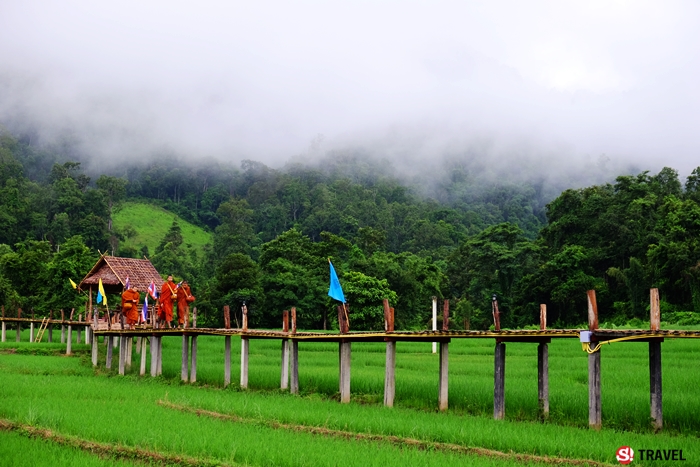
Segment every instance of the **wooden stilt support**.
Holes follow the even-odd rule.
[[[439,369],[439,394],[438,403],[439,411],[446,411],[448,407],[448,376],[449,346],[449,341],[441,341],[440,344]]]
[[[157,339],[159,338],[152,334],[151,338],[150,349],[151,353],[150,372],[151,377],[157,377],[157,360],[158,346]]]
[[[136,352],[140,354],[141,350],[141,346],[142,336],[141,338],[140,336],[136,338],[136,342],[135,349],[136,347]]]
[[[21,323],[17,323],[16,330],[16,342],[20,342],[21,340]]]
[[[68,334],[66,344],[66,355],[70,355],[72,352],[72,325],[68,325]]]
[[[81,326],[77,326],[76,329],[76,344],[80,344],[82,339],[81,334],[82,327]]]
[[[1,326],[1,342],[6,342],[6,322],[4,321],[2,321]]]
[[[146,355],[148,339],[145,337],[140,337],[140,352],[141,356],[140,367],[140,373],[139,371],[140,376],[144,376],[146,372],[147,355]]]
[[[384,405],[388,407],[393,407],[395,395],[395,377],[396,355],[396,341],[387,338],[386,343],[385,381],[384,390]],[[383,302],[385,326],[385,332],[394,332],[394,309],[390,307],[387,299],[384,299]]]
[[[224,387],[230,386],[231,380],[231,336],[225,336],[225,351],[224,358],[225,356],[224,375]]]
[[[248,388],[248,372],[249,350],[249,339],[246,337],[241,337],[241,356],[240,379],[240,386],[245,389]]]
[[[129,336],[125,338],[126,342],[126,369],[130,369],[132,365],[133,340],[133,336]]]
[[[602,427],[601,383],[601,352],[600,351],[589,354],[588,365],[589,373],[588,377],[589,383],[589,427],[599,431]],[[594,290],[587,291],[588,303],[588,317],[589,331],[593,332],[598,329],[598,312],[597,308],[596,295]]]
[[[33,322],[31,322],[30,325],[30,342],[34,342],[35,338],[35,334],[34,329],[35,327]]]
[[[505,373],[506,351],[506,344],[497,340],[495,348],[494,359],[494,419],[501,420],[505,418]]]
[[[538,401],[540,418],[547,419],[549,415],[549,404],[548,363],[548,343],[544,342],[540,342],[538,346]]]
[[[119,374],[124,376],[125,372],[125,368],[127,349],[127,339],[121,335],[119,349]]]
[[[157,374],[158,376],[162,375],[162,347],[163,349],[162,340],[162,336],[157,337],[157,343],[158,347],[157,352]]]
[[[661,431],[663,424],[662,395],[662,369],[661,346],[662,338],[649,342],[649,358],[650,380],[650,415],[653,429],[657,432]],[[650,310],[650,325],[651,331],[660,331],[660,302],[658,289],[655,288],[650,290],[650,299],[651,303]]]
[[[181,371],[181,379],[184,383],[188,381],[188,374],[189,352],[189,336],[183,333],[182,338],[182,348]]]
[[[53,323],[49,322],[48,327],[48,342],[51,343],[52,343],[53,339]],[[53,312],[51,309],[49,316],[49,320],[53,320]]]
[[[351,341],[341,341],[339,344],[339,378],[340,400],[341,403],[350,403],[350,391],[351,387],[350,383],[351,365]]]
[[[98,363],[98,347],[97,340],[93,339],[91,343],[92,349],[91,347],[92,355],[92,363],[94,367],[97,367]]]
[[[437,297],[433,295],[432,300],[432,330],[435,331],[437,330]],[[437,353],[437,342],[433,342],[432,345],[432,353]]]
[[[281,369],[280,390],[287,390],[289,386],[289,339],[281,339]],[[283,310],[283,321],[282,332],[289,332],[289,314],[288,310]]]
[[[111,369],[112,360],[113,348],[112,344],[114,337],[112,336],[108,336],[107,339],[107,346],[106,363],[105,368],[107,369]]]
[[[298,370],[299,366],[298,353],[298,340],[291,340],[290,343],[290,394],[299,394],[299,374]]]
[[[197,363],[197,335],[193,335],[191,338],[190,366],[190,383],[196,383]]]

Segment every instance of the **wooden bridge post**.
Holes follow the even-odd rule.
[[[384,405],[388,407],[393,407],[395,395],[395,376],[396,354],[396,341],[386,337],[386,353],[385,374],[384,397]],[[388,298],[383,300],[385,332],[394,332],[394,309],[389,306]]]
[[[76,344],[80,344],[81,340],[81,326],[77,326],[76,329]],[[78,316],[78,320],[79,322],[82,321],[82,316],[80,313]]]
[[[70,355],[72,351],[72,325],[68,324],[68,331],[66,345],[66,355]]]
[[[92,345],[91,349],[92,353],[92,361],[93,367],[97,367],[98,363],[98,347],[97,340],[93,338],[91,345]]]
[[[290,394],[299,394],[299,361],[298,342],[295,338],[290,341],[291,346],[290,351]],[[297,330],[296,321],[296,307],[291,307],[291,333],[295,335]]]
[[[190,364],[190,383],[196,382],[197,364],[197,335],[193,335],[191,338]]]
[[[158,376],[162,375],[162,335],[157,338],[157,374]]]
[[[182,338],[182,348],[181,371],[181,379],[184,383],[188,381],[188,372],[189,350],[189,336],[183,333]]]
[[[440,341],[439,370],[439,397],[438,401],[439,411],[446,411],[448,407],[448,368],[449,346],[449,340]]]
[[[281,373],[280,390],[287,390],[289,386],[289,339],[281,339]],[[283,315],[282,332],[289,333],[289,310],[283,310]]]
[[[249,350],[249,339],[242,335],[241,338],[241,357],[240,380],[240,384],[241,388],[248,389],[248,372]],[[248,330],[247,313],[247,308],[244,304],[242,307],[242,329],[244,332]]]
[[[351,347],[351,342],[347,340],[342,340],[339,344],[340,368],[339,376],[340,402],[343,403],[350,403],[350,393]]]
[[[136,339],[136,343],[135,347],[136,349],[136,353],[140,354],[141,352],[141,347],[142,337],[140,336],[139,335]]]
[[[52,324],[53,318],[53,310],[50,310],[49,319],[50,321],[48,325],[48,342],[52,344],[53,338],[53,322]]]
[[[231,384],[231,336],[226,334],[225,339],[225,356],[224,371],[224,388]],[[230,309],[228,305],[225,305],[223,310],[224,312],[224,326],[226,329],[230,329]]]
[[[126,339],[127,352],[126,357],[126,365],[128,369],[130,369],[132,365],[133,347],[134,341],[134,337],[129,335]]]
[[[506,352],[506,344],[497,339],[495,347],[494,358],[494,419],[499,420],[504,419],[505,413],[505,374]]]
[[[128,339],[121,335],[119,349],[119,374],[124,376],[125,372],[125,366],[127,350],[127,343]]]
[[[156,334],[151,336],[150,349],[151,356],[150,369],[150,373],[151,377],[157,377],[157,362],[158,346]]]
[[[16,336],[16,342],[20,342],[21,340],[21,323],[19,322],[17,323]],[[21,314],[22,312],[21,308],[18,308],[18,318],[21,318]]]
[[[599,431],[602,427],[601,383],[601,352],[600,351],[590,354],[588,360],[589,374],[588,378],[589,382],[589,427]],[[588,306],[588,319],[589,331],[593,332],[598,329],[598,313],[595,290],[587,290]]]
[[[650,414],[653,427],[656,433],[661,430],[663,425],[662,394],[662,374],[661,339],[657,339],[649,342],[650,393]],[[652,288],[650,292],[650,327],[651,331],[660,331],[660,306],[659,293],[657,288]]]
[[[61,315],[61,323],[62,321],[61,328],[61,342],[59,343],[64,344],[65,342],[65,325],[64,323],[65,319],[65,315],[64,310],[61,309],[60,311]]]
[[[6,342],[6,322],[4,321],[2,321],[1,326],[1,342]]]
[[[432,330],[435,331],[437,330],[437,298],[436,296],[432,296]],[[432,345],[432,352],[433,354],[437,353],[437,342],[433,342]]]
[[[140,344],[140,355],[141,353],[140,370],[139,375],[144,376],[146,372],[146,366],[147,354],[146,356],[147,348],[147,338],[145,337],[141,337]]]
[[[112,360],[113,348],[112,344],[114,337],[114,336],[109,335],[106,340],[107,344],[106,364],[105,367],[107,369],[111,369]]]
[[[549,396],[548,351],[548,341],[543,341],[538,344],[538,401],[540,418],[547,419],[549,415]],[[546,330],[546,304],[540,304],[540,330]]]
[[[34,331],[35,325],[34,327],[34,322],[30,322],[30,342],[34,342],[35,335]]]

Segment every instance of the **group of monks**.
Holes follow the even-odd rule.
[[[156,303],[156,307],[159,324],[168,328],[172,327],[174,304],[177,304],[177,318],[179,327],[188,327],[189,323],[189,305],[195,299],[187,282],[185,281],[178,285],[174,283],[172,275],[169,275],[163,284],[160,289],[160,294]],[[125,317],[127,325],[132,328],[139,323],[140,318],[139,307],[140,295],[136,286],[132,286],[123,292],[122,297],[122,312]]]

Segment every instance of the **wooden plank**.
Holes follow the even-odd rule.
[[[439,392],[438,405],[439,411],[446,411],[448,407],[448,380],[449,346],[449,342],[440,342],[439,369]]]
[[[602,428],[602,424],[601,387],[601,352],[599,351],[588,355],[588,359],[589,373],[589,427],[598,431]]]
[[[494,360],[494,419],[499,420],[504,419],[505,413],[505,366],[506,344],[501,342],[497,342],[495,347]]]
[[[182,347],[181,370],[181,379],[184,383],[188,381],[188,373],[189,351],[189,339],[188,335],[184,334],[182,336]]]
[[[191,338],[190,364],[190,383],[195,383],[197,378],[196,376],[197,372],[197,335],[193,335]]]
[[[225,336],[225,352],[224,381],[224,387],[230,386],[231,378],[231,336]]]
[[[290,394],[299,394],[299,383],[298,362],[299,364],[298,355],[298,341],[293,340],[289,343],[291,344],[290,355]]]
[[[661,344],[660,340],[653,342],[649,342],[649,357],[650,379],[650,405],[652,426],[655,432],[661,431],[663,424],[662,395],[662,371]]]
[[[395,376],[396,354],[396,341],[386,341],[386,355],[385,374],[384,397],[384,405],[388,407],[393,407],[395,396]]]
[[[350,403],[350,380],[351,358],[351,342],[346,341],[342,341],[339,343],[340,365],[340,379],[339,383],[340,395],[340,403]]]
[[[549,383],[548,360],[548,343],[538,343],[538,396],[539,414],[541,419],[547,419],[549,415]]]

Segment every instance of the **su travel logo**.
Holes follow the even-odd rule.
[[[665,461],[684,461],[688,460],[683,456],[683,451],[676,449],[666,450],[668,449],[638,449],[637,451],[638,457],[640,461],[654,461],[658,460]],[[616,458],[620,464],[627,465],[633,462],[635,458],[635,451],[629,446],[621,446],[616,452]]]
[[[626,465],[631,463],[634,459],[634,452],[632,448],[628,446],[623,446],[617,449],[616,458],[620,464]]]

